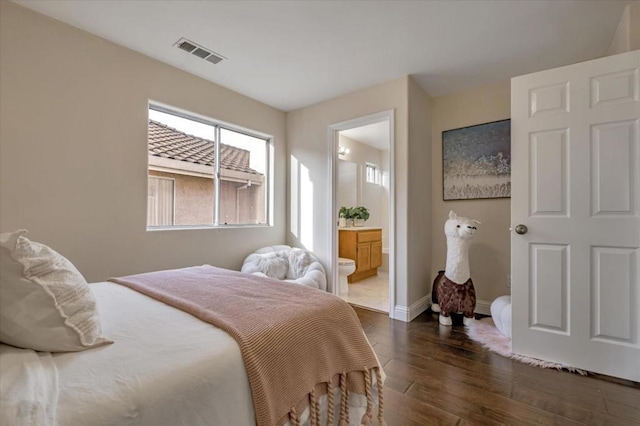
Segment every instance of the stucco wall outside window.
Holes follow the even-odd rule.
[[[190,225],[212,225],[214,218],[214,198],[213,179],[150,170],[148,175],[173,179],[175,183],[175,197],[174,201],[175,209],[175,217],[173,225],[179,226]],[[255,185],[247,186],[243,183],[226,181],[222,180],[220,186],[221,195],[220,218],[220,224],[238,224],[257,223],[259,218],[265,218],[265,206],[264,191],[261,185]],[[148,226],[163,226],[172,224],[158,223],[148,223]]]

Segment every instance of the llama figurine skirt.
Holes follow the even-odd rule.
[[[461,284],[456,283],[446,277],[445,271],[440,271],[434,281],[432,291],[432,299],[433,303],[438,305],[440,314],[444,317],[449,317],[451,313],[462,313],[465,318],[473,318],[476,304],[476,295],[472,280],[469,278],[465,283]]]

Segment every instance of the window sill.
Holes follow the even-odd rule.
[[[268,228],[273,227],[273,225],[267,224],[231,224],[229,225],[189,225],[167,226],[157,226],[147,227],[146,231],[150,232],[165,231],[172,231],[195,230],[212,230],[235,229],[262,228]]]

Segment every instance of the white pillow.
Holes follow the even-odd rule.
[[[260,255],[258,266],[259,270],[267,276],[274,279],[283,280],[286,274],[288,266],[287,260],[278,255],[274,253]]]
[[[283,280],[286,276],[288,265],[288,260],[283,256],[276,253],[251,253],[245,260],[241,270],[243,272],[264,275],[274,279]]]
[[[303,277],[306,273],[307,269],[315,260],[309,252],[305,250],[298,248],[293,248],[289,251],[288,258],[288,269],[286,273],[286,278],[294,280]]]
[[[40,351],[56,352],[79,351],[109,342],[102,334],[100,320],[95,300],[85,279],[69,260],[45,245],[33,242],[22,236],[27,230],[19,230],[12,233],[0,234],[0,341],[13,346]]]

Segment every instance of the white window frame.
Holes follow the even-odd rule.
[[[147,231],[157,231],[187,229],[234,228],[265,227],[272,227],[274,222],[274,163],[275,153],[273,136],[243,127],[207,117],[156,102],[150,101],[148,105],[148,110],[154,110],[211,126],[215,128],[215,164],[213,176],[214,204],[214,223],[210,225],[182,225],[160,226],[146,226]],[[219,150],[220,128],[239,133],[265,141],[266,158],[264,186],[266,184],[265,195],[265,223],[227,224],[219,222],[219,214],[220,204],[218,198],[220,194],[220,159]],[[176,203],[175,194],[175,182],[174,185],[174,224]],[[147,174],[149,170],[149,164],[147,164]]]
[[[379,167],[376,165],[372,163],[366,162],[365,165],[365,181],[368,183],[379,185],[380,183],[380,178]],[[373,180],[370,180],[370,175],[369,171],[372,170],[373,178]]]

